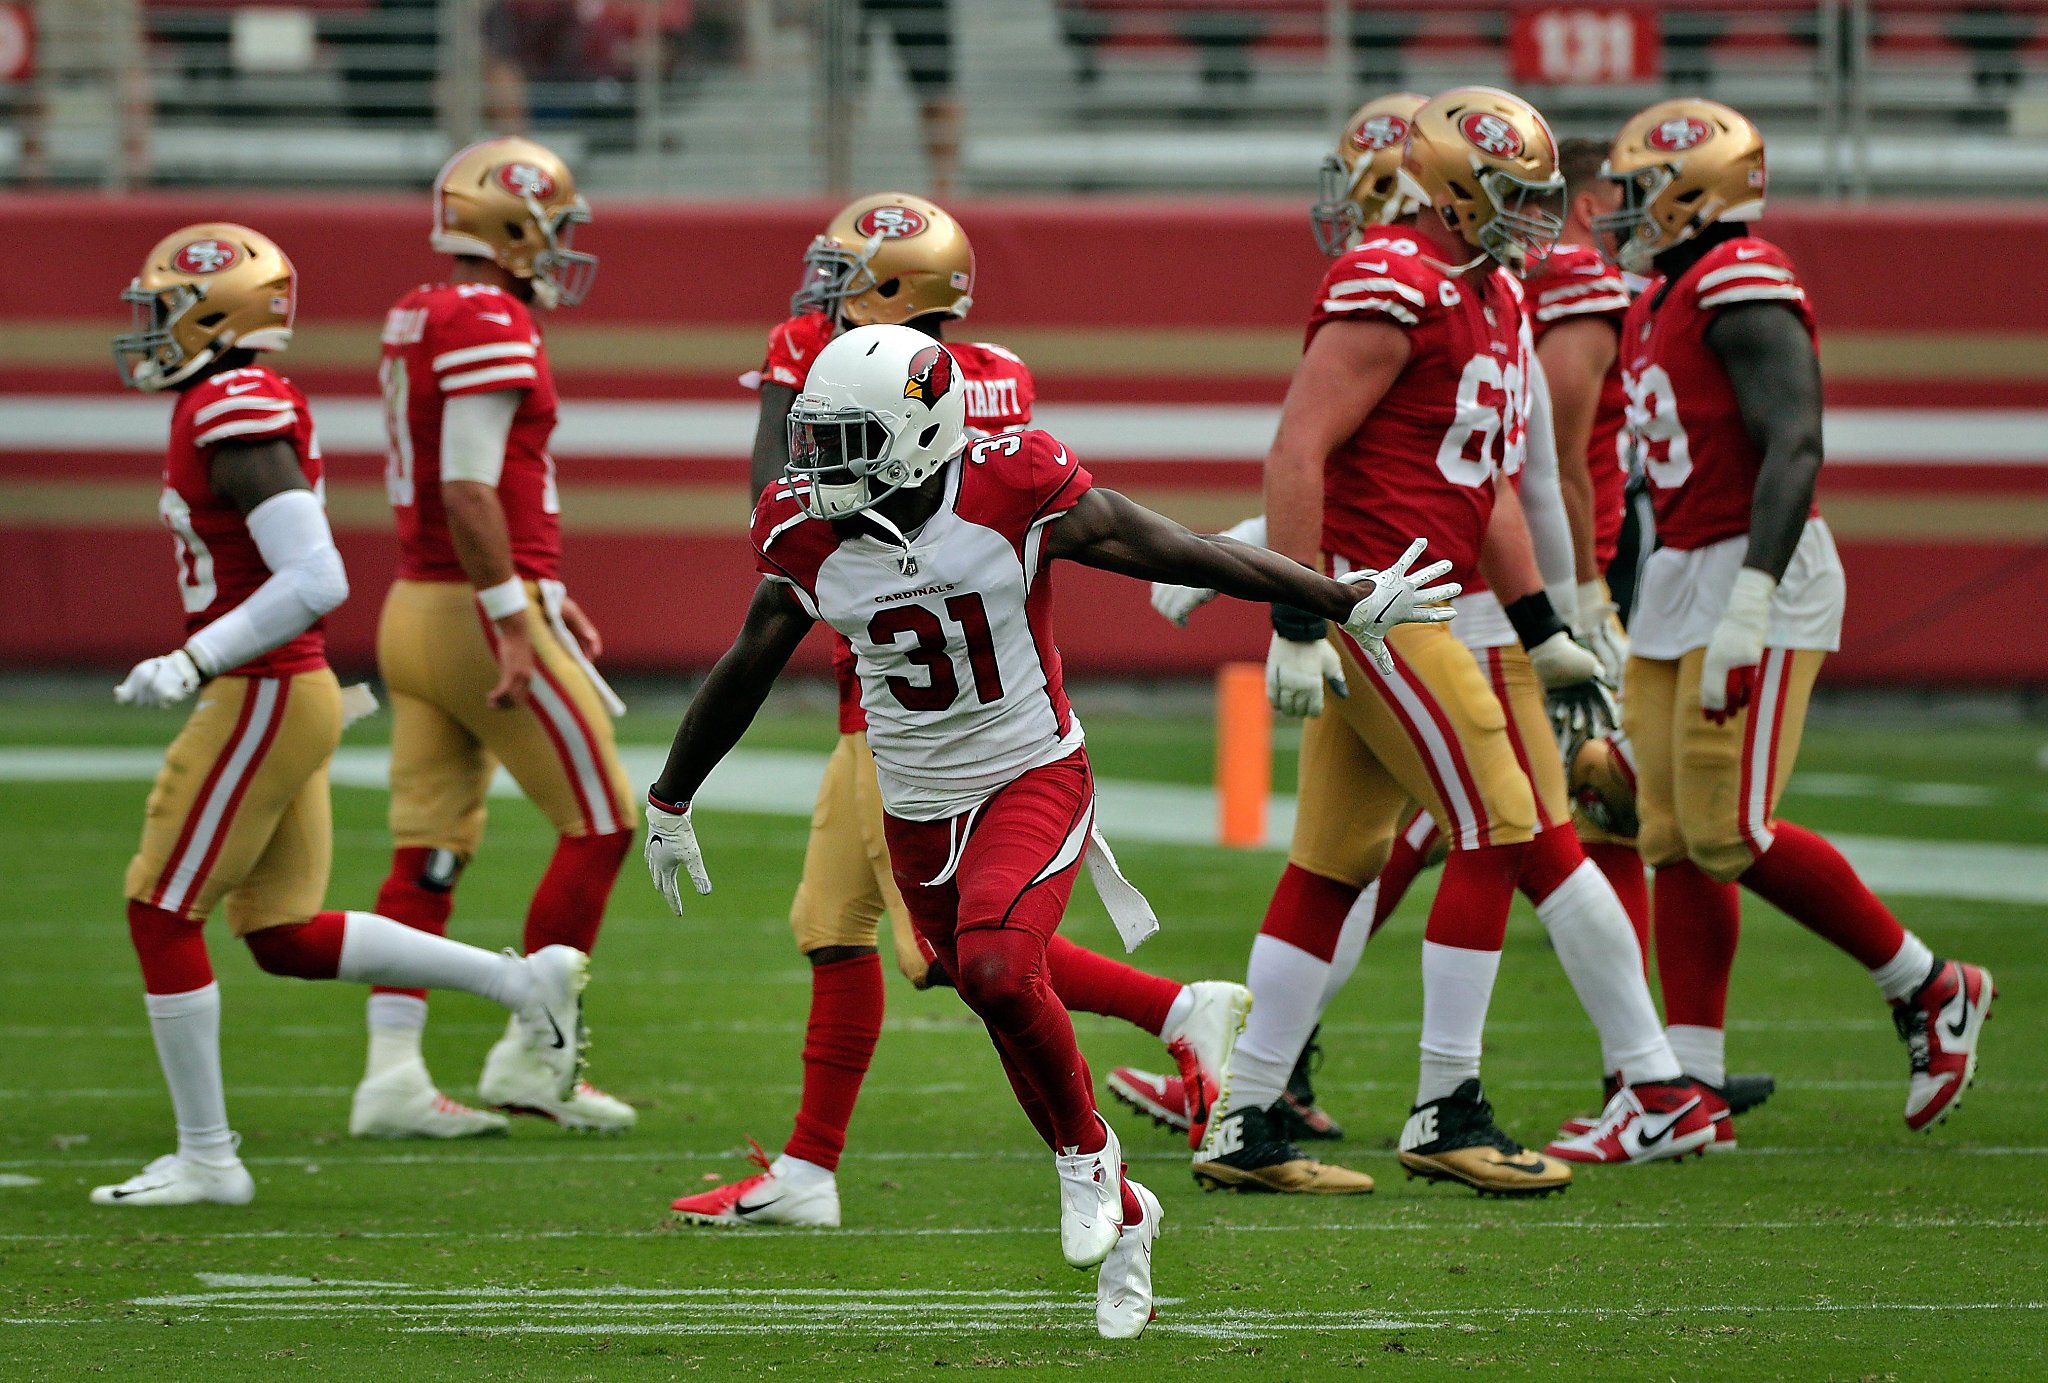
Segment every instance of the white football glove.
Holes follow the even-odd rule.
[[[1574,641],[1568,633],[1559,631],[1528,651],[1527,655],[1545,691],[1553,692],[1600,680],[1603,670],[1600,660],[1591,650]]]
[[[1426,540],[1417,538],[1394,565],[1379,572],[1357,571],[1338,578],[1344,585],[1369,584],[1372,590],[1350,610],[1343,626],[1382,673],[1391,675],[1395,665],[1384,647],[1384,638],[1391,629],[1405,623],[1440,623],[1450,621],[1456,612],[1446,603],[1463,592],[1461,584],[1426,585],[1452,570],[1450,561],[1440,561],[1413,573],[1408,569],[1425,549]]]
[[[1754,697],[1765,647],[1771,606],[1778,580],[1757,569],[1744,567],[1738,574],[1726,608],[1706,648],[1701,677],[1701,704],[1704,715],[1711,722],[1719,725],[1745,708]]]
[[[136,665],[113,693],[118,704],[154,707],[168,707],[184,701],[199,687],[204,679],[192,657],[183,648],[166,655],[148,659]]]
[[[1572,624],[1573,638],[1594,653],[1601,663],[1603,677],[1611,688],[1620,688],[1631,643],[1618,618],[1617,608],[1604,581],[1598,579],[1578,585],[1576,614]]]
[[[1325,684],[1337,697],[1348,695],[1340,657],[1327,639],[1310,642],[1295,641],[1274,633],[1270,646],[1265,670],[1269,702],[1282,715],[1299,718],[1315,717],[1323,712]]]
[[[1158,614],[1176,627],[1185,627],[1193,612],[1218,597],[1218,592],[1213,589],[1154,582],[1151,586],[1150,602]]]
[[[687,803],[682,812],[671,812],[649,801],[646,811],[648,834],[643,853],[653,881],[675,915],[682,916],[683,910],[678,878],[679,869],[688,871],[697,895],[710,895],[712,887],[689,816]]]

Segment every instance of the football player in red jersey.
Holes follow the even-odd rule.
[[[176,651],[138,663],[114,694],[124,704],[167,708],[200,693],[149,797],[141,844],[127,871],[128,923],[143,974],[150,1025],[175,1110],[179,1147],[125,1182],[94,1189],[94,1203],[135,1206],[249,1202],[255,1190],[227,1121],[219,1049],[220,1000],[200,927],[218,905],[263,970],[302,978],[457,988],[502,1003],[522,1028],[556,1037],[526,1094],[539,1099],[573,1085],[580,1062],[584,955],[561,945],[517,959],[420,933],[374,913],[321,911],[333,851],[327,769],[342,729],[344,696],[326,661],[322,619],[348,597],[348,581],[321,503],[322,462],[305,396],[257,356],[289,346],[298,287],[292,265],[274,241],[239,224],[205,223],[178,229],[154,247],[126,293],[136,328],[113,343],[124,385],[176,394],[159,513],[172,534],[188,639]]]
[[[859,1091],[878,1043],[884,1008],[883,972],[877,952],[879,922],[886,912],[897,965],[918,989],[951,981],[920,945],[889,867],[882,805],[851,644],[833,637],[841,732],[822,781],[790,921],[798,945],[813,969],[801,1100],[792,1135],[776,1159],[754,1154],[760,1171],[734,1182],[678,1198],[671,1208],[699,1224],[835,1226],[841,1222],[836,1174]],[[788,464],[787,414],[819,352],[844,330],[866,325],[907,325],[939,340],[946,322],[967,316],[974,286],[974,256],[963,227],[939,205],[907,193],[882,193],[859,198],[840,211],[808,250],[792,317],[773,330],[758,381],[762,401],[751,476],[757,496],[779,480]],[[1250,996],[1241,985],[1161,979],[1055,936],[1048,947],[1049,981],[1068,1008],[1122,1018],[1163,1039],[1198,1097],[1197,1124],[1243,1022]],[[952,343],[947,352],[959,368],[969,435],[989,435],[1028,424],[1036,390],[1028,368],[1008,350],[984,343]]]
[[[560,839],[526,914],[524,950],[560,943],[588,952],[633,833],[629,791],[614,743],[612,717],[623,709],[592,665],[602,642],[561,582],[560,506],[554,462],[546,449],[558,412],[555,385],[534,311],[578,303],[595,275],[596,259],[569,246],[574,227],[589,217],[569,169],[551,150],[526,139],[492,139],[457,152],[436,178],[431,246],[450,258],[449,279],[410,290],[386,315],[380,376],[387,414],[387,490],[397,519],[401,565],[380,617],[377,662],[394,704],[390,822],[396,848],[379,910],[433,934],[446,931],[458,874],[482,842],[487,786],[499,763],[553,824]],[[467,1108],[438,1093],[421,1057],[425,993],[385,991],[371,997],[369,1066],[352,1102],[351,1131],[358,1136],[460,1137],[503,1130],[502,1115]],[[510,1112],[539,1114],[573,1130],[624,1131],[636,1121],[632,1106],[580,1081],[563,1099],[512,1099],[539,1053],[512,1027],[486,1058],[478,1088],[486,1102]]]
[[[1139,1335],[1152,1314],[1150,1251],[1161,1221],[1158,1200],[1123,1175],[1118,1142],[1102,1118],[1066,1011],[1047,982],[1047,950],[1084,857],[1128,945],[1157,925],[1093,831],[1093,787],[1079,724],[1067,703],[1050,625],[1052,559],[1063,557],[1134,576],[1208,586],[1245,599],[1280,599],[1340,622],[1368,659],[1384,656],[1383,635],[1401,621],[1440,621],[1455,587],[1423,588],[1444,565],[1409,573],[1419,540],[1385,570],[1333,581],[1263,549],[1195,535],[1094,484],[1064,446],[1043,432],[1006,432],[969,444],[960,369],[945,347],[906,327],[868,326],[840,336],[822,351],[789,415],[791,463],[786,482],[765,492],[752,523],[761,582],[737,640],[705,680],[649,793],[647,861],[658,889],[679,914],[683,871],[700,894],[711,889],[689,815],[690,797],[741,735],[798,643],[821,618],[854,644],[894,876],[915,926],[968,1005],[986,1024],[1021,1104],[1056,1157],[1062,1253],[1078,1269],[1099,1265],[1097,1325],[1107,1338]]]
[[[1996,990],[1989,972],[1937,956],[1890,913],[1828,841],[1776,816],[1777,800],[1796,759],[1808,698],[1826,653],[1838,646],[1845,595],[1844,572],[1814,498],[1822,462],[1822,392],[1814,317],[1795,265],[1782,249],[1752,232],[1766,199],[1764,142],[1753,123],[1717,102],[1684,98],[1651,106],[1624,124],[1608,157],[1608,174],[1621,187],[1621,208],[1604,220],[1623,268],[1653,276],[1626,316],[1621,348],[1631,427],[1643,451],[1662,548],[1647,560],[1632,615],[1625,726],[1636,763],[1640,853],[1654,871],[1653,917],[1671,1040],[1691,1076],[1711,1087],[1723,1083],[1725,995],[1739,928],[1739,883],[1846,952],[1871,973],[1910,1052],[1907,1125],[1924,1130],[1947,1115],[1974,1074],[1980,1030]]]

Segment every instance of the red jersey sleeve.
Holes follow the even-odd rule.
[[[300,397],[294,387],[268,367],[254,366],[215,374],[192,387],[187,405],[192,447],[203,451],[224,442],[249,442],[293,437],[301,417]]]
[[[1339,257],[1326,273],[1310,318],[1309,334],[1332,320],[1365,319],[1388,321],[1407,329],[1416,328],[1439,310],[1439,284],[1442,276],[1423,263],[1413,241],[1381,239],[1367,242]]]
[[[814,618],[818,617],[816,596],[818,573],[824,561],[838,547],[838,539],[830,524],[807,515],[790,487],[777,483],[765,489],[755,508],[749,532],[757,571],[764,577],[789,585],[799,604]]]
[[[1029,426],[1035,404],[1035,381],[1028,367],[1017,355],[1002,346],[980,342],[947,343],[960,368],[968,396],[968,424],[985,434]]]
[[[532,389],[538,382],[539,338],[526,306],[502,291],[488,290],[448,296],[439,301],[425,325],[424,343],[437,390],[444,397],[494,391]]]
[[[1552,326],[1569,319],[1585,317],[1610,320],[1617,328],[1631,301],[1621,272],[1590,246],[1560,244],[1541,263],[1526,285],[1531,300],[1533,328],[1538,339]]]
[[[1706,315],[1728,306],[1757,301],[1784,302],[1812,329],[1813,320],[1807,296],[1791,260],[1778,246],[1754,237],[1745,237],[1718,245],[1702,258],[1696,272],[1688,276],[1687,288],[1694,307]]]
[[[1093,486],[1092,478],[1060,441],[1041,430],[1001,433],[972,444],[966,454],[958,508],[961,517],[999,532],[1022,552],[1032,532],[1072,509]]]
[[[755,385],[771,383],[801,390],[815,355],[833,336],[831,320],[823,314],[813,312],[791,318],[776,326],[769,335],[766,356]]]

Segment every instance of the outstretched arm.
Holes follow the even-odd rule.
[[[797,394],[795,388],[763,379],[759,389],[760,403],[756,434],[750,461],[750,504],[787,469],[788,457],[787,418]]]
[[[686,806],[714,767],[732,749],[760,709],[767,693],[814,622],[781,582],[765,580],[757,587],[738,637],[713,668],[689,706],[675,736],[664,769],[650,789],[650,799],[676,807]]]

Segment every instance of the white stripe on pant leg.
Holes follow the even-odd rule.
[[[256,679],[249,693],[256,701],[242,733],[229,752],[228,762],[204,802],[199,804],[197,823],[183,856],[176,862],[158,905],[165,911],[176,912],[188,901],[202,865],[225,822],[226,810],[248,772],[277,712],[283,684],[276,678]]]
[[[1367,660],[1362,660],[1373,675],[1389,688],[1402,707],[1435,770],[1433,774],[1452,820],[1452,828],[1460,848],[1476,848],[1479,844],[1477,818],[1464,787],[1455,758],[1427,707],[1407,680],[1402,665],[1398,662],[1392,676],[1382,674]]]
[[[573,710],[547,678],[536,675],[531,684],[531,694],[535,704],[553,725],[569,760],[567,767],[580,785],[591,814],[590,829],[595,834],[610,834],[620,830],[608,780],[601,767],[601,757]]]
[[[1086,848],[1094,814],[1094,804],[1092,799],[1075,828],[1063,843],[1055,857],[1038,874],[1027,888],[1053,877],[1079,860]]]
[[[1437,828],[1436,823],[1426,810],[1418,813],[1411,823],[1404,837],[1410,848],[1420,852],[1428,845]]]
[[[1760,852],[1769,848],[1773,837],[1768,827],[1772,761],[1779,727],[1778,702],[1783,683],[1786,661],[1790,656],[1785,650],[1767,650],[1763,664],[1763,676],[1751,714],[1755,719],[1749,766],[1749,780],[1744,809],[1743,834]]]

